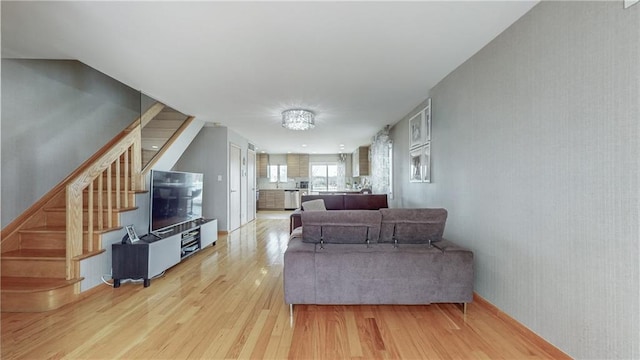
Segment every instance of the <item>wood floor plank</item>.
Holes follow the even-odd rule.
[[[33,359],[58,358],[109,359],[116,358],[139,359],[451,359],[515,359],[562,358],[562,352],[548,351],[550,345],[540,344],[540,338],[530,339],[523,332],[501,318],[496,310],[475,302],[470,304],[465,316],[458,304],[412,305],[361,305],[337,306],[295,305],[292,327],[288,305],[284,303],[282,278],[283,254],[287,246],[289,225],[287,213],[270,212],[268,218],[260,218],[231,233],[219,237],[216,245],[203,250],[151,281],[151,286],[145,289],[141,283],[126,283],[117,289],[105,286],[78,302],[47,313],[1,313],[1,359]]]

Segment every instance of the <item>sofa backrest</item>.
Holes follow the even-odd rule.
[[[347,210],[360,209],[373,210],[377,210],[383,208],[388,208],[387,194],[345,194],[344,197],[344,209]]]
[[[378,242],[382,216],[378,210],[339,210],[337,211],[303,211],[301,214],[303,226],[302,231],[303,242],[314,243],[320,243],[322,238],[323,243],[334,243],[351,244],[355,243],[366,244],[368,239],[370,244]]]
[[[301,202],[305,202],[307,201],[319,199],[323,199],[325,203],[325,208],[328,210],[344,210],[344,200],[343,195],[302,195]]]
[[[319,199],[324,199],[326,210],[377,210],[383,208],[388,208],[387,194],[325,194],[323,195],[303,195],[301,198],[301,202]]]
[[[437,242],[441,240],[444,230],[447,217],[447,209],[410,209],[400,208],[398,209],[380,209],[382,220],[379,243],[393,243],[395,242],[409,244]]]

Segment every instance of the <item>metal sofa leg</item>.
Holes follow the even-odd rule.
[[[289,304],[290,320],[290,327],[293,327],[293,304]]]

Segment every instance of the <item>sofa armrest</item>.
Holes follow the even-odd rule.
[[[293,231],[293,230],[301,226],[302,226],[302,222],[301,215],[302,209],[296,209],[290,216],[290,235]]]

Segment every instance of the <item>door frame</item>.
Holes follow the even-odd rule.
[[[228,207],[228,226],[229,232],[233,231],[241,227],[242,223],[242,162],[242,148],[234,143],[229,143],[229,170],[229,179],[228,200],[229,198]],[[232,193],[234,192],[233,187],[234,186],[233,181],[232,173],[234,173],[234,169],[232,167],[232,148],[233,150],[237,149],[238,153],[238,157],[237,162],[238,166],[237,171],[237,176],[238,182],[237,186],[238,198],[238,213],[234,215],[232,212]],[[237,227],[232,228],[232,216],[237,217]]]
[[[257,199],[256,195],[257,187],[257,155],[255,150],[247,149],[247,197],[247,222],[250,222],[256,219],[257,207]],[[250,159],[253,158],[253,163],[252,165]]]

